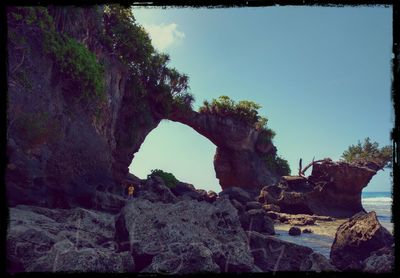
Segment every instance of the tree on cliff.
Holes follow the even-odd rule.
[[[361,165],[368,165],[375,164],[376,170],[380,170],[384,168],[392,167],[392,147],[389,145],[379,148],[379,144],[376,142],[371,142],[369,137],[365,138],[363,143],[358,141],[357,145],[351,145],[347,150],[343,152],[342,156],[342,160],[351,163]]]
[[[175,69],[167,66],[170,60],[169,55],[156,51],[152,45],[150,37],[143,27],[138,24],[135,19],[131,8],[114,4],[105,6],[104,11],[104,33],[102,36],[102,41],[109,51],[117,56],[121,62],[128,66],[131,75],[130,79],[140,81],[133,84],[134,87],[142,87],[146,89],[142,91],[148,94],[145,96],[150,99],[156,110],[163,114],[169,113],[174,109],[190,109],[194,100],[194,96],[189,92],[188,76],[179,72]]]
[[[214,99],[210,102],[206,100],[203,102],[203,106],[199,107],[199,113],[206,114],[216,114],[225,117],[230,117],[244,123],[246,123],[259,131],[257,141],[257,145],[269,145],[276,134],[273,130],[267,127],[268,118],[258,115],[258,110],[262,107],[259,104],[248,100],[243,100],[236,102],[228,96],[224,95]],[[264,155],[264,160],[269,170],[280,176],[289,175],[290,173],[290,168],[287,161],[275,153]]]

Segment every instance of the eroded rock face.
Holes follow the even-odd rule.
[[[253,259],[247,247],[247,237],[240,225],[236,209],[231,204],[229,200],[224,198],[216,200],[213,204],[206,202],[199,202],[195,200],[182,200],[174,204],[152,203],[147,200],[139,198],[127,204],[122,211],[120,216],[127,232],[129,244],[136,262],[143,262],[139,271],[153,270],[157,269],[172,273],[184,273],[190,270],[185,262],[192,262],[188,265],[199,263],[193,270],[232,271],[251,271],[253,267]],[[120,225],[119,230],[124,230]]]
[[[54,18],[57,32],[64,33],[82,43],[103,63],[105,71],[105,101],[99,104],[93,100],[78,100],[81,92],[77,90],[78,86],[69,80],[60,72],[59,65],[46,54],[42,46],[41,33],[33,23],[32,28],[16,35],[22,37],[26,43],[25,57],[21,61],[21,52],[15,44],[8,43],[8,82],[9,86],[8,103],[7,144],[8,166],[6,173],[7,197],[10,206],[21,204],[63,208],[83,207],[94,208],[95,204],[96,187],[101,186],[111,193],[121,194],[120,182],[126,177],[133,155],[137,151],[149,132],[157,126],[160,120],[152,111],[150,104],[140,97],[137,89],[129,81],[128,68],[102,46],[99,36],[102,28],[102,8],[97,6],[83,8],[71,7],[49,7],[49,12]],[[64,20],[73,13],[74,20]],[[23,75],[25,83],[18,79],[18,75]],[[19,64],[18,71],[13,71]]]
[[[368,213],[358,213],[341,225],[339,227],[336,233],[334,242],[332,244],[330,256],[333,264],[341,270],[361,270],[363,266],[363,261],[371,255],[371,253],[385,247],[390,247],[393,242],[393,236],[378,222],[375,211]]]
[[[234,186],[260,190],[262,185],[273,184],[279,178],[268,169],[262,157],[268,154],[276,154],[276,148],[272,143],[268,144],[261,144],[258,139],[260,132],[254,128],[250,126],[233,119],[212,114],[202,114],[194,111],[186,112],[180,112],[178,111],[168,116],[168,119],[182,123],[191,127],[199,133],[207,138],[217,146],[216,153],[214,157],[214,167],[222,189],[225,189]]]
[[[314,253],[311,248],[284,241],[272,236],[264,235],[254,231],[248,232],[250,245],[254,259],[256,265],[265,272],[278,271],[334,271],[335,267],[329,262],[329,260],[319,253]]]
[[[372,177],[376,174],[376,170],[368,167],[351,164],[344,162],[334,162],[330,160],[327,160],[314,164],[311,175],[307,178],[296,176],[285,176],[281,178],[280,182],[274,185],[263,187],[258,197],[258,201],[271,207],[275,206],[279,207],[280,212],[292,214],[309,214],[324,215],[339,218],[345,218],[350,217],[359,212],[364,210],[361,203],[361,193],[363,188],[367,186]]]
[[[363,270],[364,272],[375,273],[384,273],[393,272],[394,270],[394,265],[395,261],[394,254],[394,245],[390,246],[392,247],[384,247],[376,251],[372,252],[371,252],[370,256],[363,261]]]
[[[14,208],[10,208],[10,219],[6,242],[7,248],[8,272],[33,271],[37,272],[72,271],[85,272],[89,271],[100,272],[128,272],[134,270],[134,262],[130,252],[118,252],[115,240],[114,216],[110,214],[79,208],[67,210],[59,209],[51,209],[20,205]]]

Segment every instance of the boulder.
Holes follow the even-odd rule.
[[[251,195],[247,192],[241,188],[237,187],[230,187],[220,192],[219,195],[220,197],[226,195],[232,200],[236,200],[244,205],[248,202],[254,201],[251,197]]]
[[[95,196],[95,200],[94,209],[101,211],[103,211],[113,213],[118,213],[126,203],[126,198],[123,197],[119,195],[106,192],[97,191]]]
[[[220,272],[221,270],[218,264],[213,261],[212,252],[205,245],[194,243],[186,244],[177,242],[171,246],[171,250],[157,255],[152,259],[151,263],[142,270],[142,272],[151,273],[179,274],[186,274],[203,272]]]
[[[171,189],[166,186],[164,182],[160,177],[156,176],[155,177],[146,181],[145,185],[144,185],[138,190],[135,198],[146,199],[152,202],[174,203],[178,201],[178,198],[173,194]]]
[[[107,213],[78,208],[65,210],[20,205],[14,208],[10,208],[9,228],[6,240],[7,246],[7,258],[10,272],[23,271],[48,272],[56,271],[79,272],[128,272],[134,270],[134,263],[130,252],[118,252],[114,239],[115,235],[114,223],[115,219],[114,215]]]
[[[238,214],[242,214],[245,210],[245,206],[241,203],[238,201],[234,199],[232,200],[230,200],[230,201],[234,208],[235,206],[236,210],[237,208]],[[225,196],[227,196],[226,194]]]
[[[313,230],[308,228],[306,228],[302,230],[302,233],[313,233]]]
[[[178,182],[175,187],[171,188],[172,193],[176,196],[181,196],[186,193],[189,192],[193,192],[196,190],[194,186],[191,184],[186,183],[182,182]]]
[[[219,195],[215,192],[211,190],[210,189],[207,193],[207,199],[206,199],[207,201],[212,203],[213,202],[217,200],[218,196]]]
[[[301,235],[301,229],[298,227],[294,226],[290,228],[288,232],[288,234],[292,236],[296,236]]]
[[[311,248],[281,240],[273,236],[267,235],[263,235],[254,231],[248,231],[249,241],[249,246],[254,258],[255,263],[263,272],[288,271],[314,271],[318,272],[325,271],[336,271],[336,268],[332,265],[328,259],[321,254],[314,252]]]
[[[276,212],[280,212],[280,207],[276,205],[272,204],[265,204],[261,207],[267,212],[268,211]]]
[[[366,258],[363,262],[363,267],[362,271],[366,272],[375,273],[382,273],[393,272],[394,270],[394,262],[395,264],[394,255],[394,244],[390,247],[384,247],[376,251],[371,252],[370,256]]]
[[[185,266],[174,268],[182,262],[189,262],[189,265],[200,263],[192,271],[224,271],[250,271],[254,268],[253,259],[247,247],[247,237],[240,224],[236,210],[227,198],[219,198],[214,203],[204,202],[199,202],[195,200],[181,200],[175,203],[156,203],[143,199],[138,199],[126,205],[118,218],[119,230],[122,234],[116,240],[128,240],[135,262],[137,272],[145,272],[159,267],[164,271],[175,273],[187,273],[191,270]],[[213,264],[210,260],[212,257]],[[216,268],[215,264],[220,268]]]
[[[259,209],[261,209],[262,208],[260,203],[255,201],[251,201],[253,202],[247,202],[246,205],[246,210]]]
[[[283,176],[279,182],[273,185],[263,187],[257,199],[261,203],[278,206],[280,212],[292,214],[299,214],[322,215],[340,218],[348,218],[359,212],[364,210],[361,203],[361,194],[362,190],[376,173],[377,169],[375,164],[358,165],[344,162],[334,162],[328,158],[314,163],[311,175],[307,178],[296,176]]]
[[[382,248],[391,246],[393,242],[393,236],[377,221],[376,213],[373,211],[368,213],[359,213],[355,215],[347,221],[340,225],[337,230],[334,241],[331,248],[330,257],[334,265],[341,270],[362,270],[362,262],[374,251],[376,251]]]
[[[273,222],[264,212],[262,209],[253,209],[248,211],[247,211],[241,215],[240,216],[240,221],[242,226],[245,231],[256,231],[265,234],[271,234],[271,235],[275,234]]]
[[[300,271],[310,271],[319,273],[320,272],[326,272],[339,271],[336,267],[332,265],[328,258],[327,258],[321,254],[316,252],[312,252],[305,261],[303,261],[301,266],[300,267]]]
[[[130,252],[125,252],[117,253],[113,250],[110,250],[106,248],[88,248],[78,249],[74,248],[73,243],[67,240],[57,242],[57,243],[52,246],[48,253],[41,257],[25,270],[31,272],[108,272],[106,273],[115,272],[121,273],[124,272],[133,272],[135,268],[134,262]]]

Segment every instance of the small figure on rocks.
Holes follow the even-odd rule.
[[[135,191],[135,188],[133,184],[130,184],[128,188],[128,201],[133,199]]]

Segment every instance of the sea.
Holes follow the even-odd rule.
[[[310,228],[314,233],[306,234],[303,233],[299,236],[292,236],[288,235],[288,231],[291,226],[286,224],[279,224],[275,225],[275,230],[278,238],[301,245],[307,246],[329,258],[330,251],[335,235],[337,228],[347,219],[337,219],[336,221],[326,222],[318,222],[317,225],[300,227],[301,229]],[[392,197],[391,192],[362,192],[362,205],[367,212],[374,211],[376,212],[378,220],[387,230],[393,234],[393,227],[391,207],[392,205]]]

